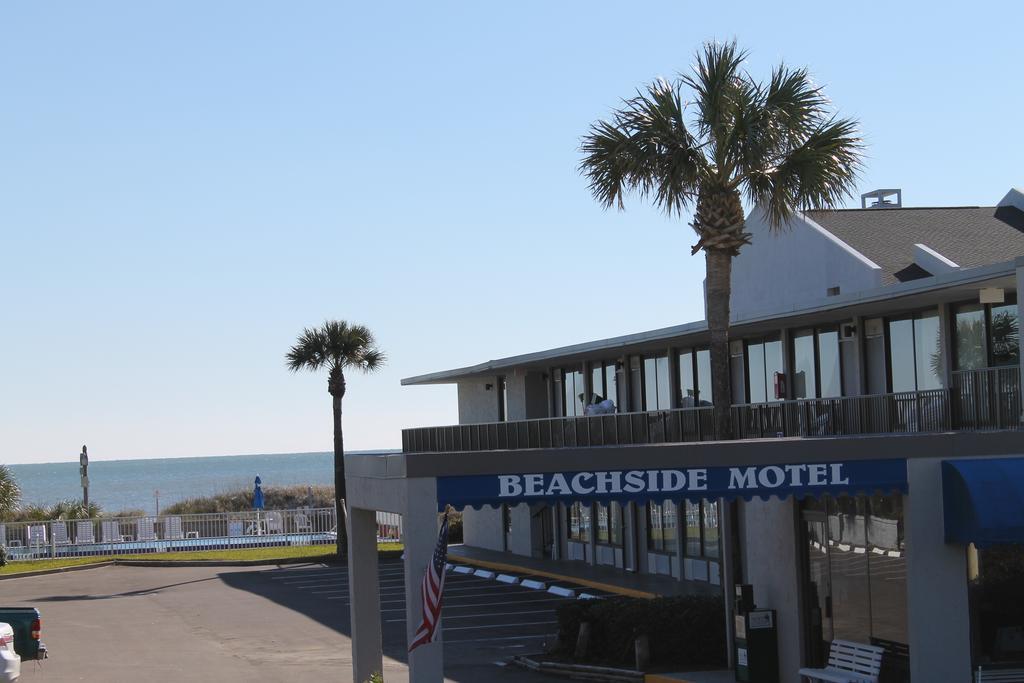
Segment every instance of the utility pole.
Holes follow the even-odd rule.
[[[80,469],[81,485],[83,489],[83,502],[85,510],[88,511],[89,505],[89,491],[88,468],[88,457],[86,445],[83,445],[81,454],[80,455]]]

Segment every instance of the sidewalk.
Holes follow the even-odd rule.
[[[645,598],[692,593],[696,592],[685,583],[668,576],[642,575],[607,566],[592,566],[583,562],[532,558],[503,552],[462,545],[450,545],[448,553],[448,561],[453,564],[467,564],[508,573],[527,574],[565,581],[616,594]]]

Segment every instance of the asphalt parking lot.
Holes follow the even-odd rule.
[[[117,566],[0,581],[0,605],[33,605],[42,611],[44,638],[52,658],[40,664],[25,663],[23,681],[165,681],[198,680],[251,682],[301,680],[351,681],[347,569],[315,564],[248,568],[203,567],[145,568]],[[544,638],[557,630],[555,607],[568,598],[483,577],[449,572],[442,620],[447,681],[514,683],[551,679],[504,664],[508,656],[539,651]],[[381,562],[381,615],[386,681],[407,681],[404,599],[402,564],[396,560]]]

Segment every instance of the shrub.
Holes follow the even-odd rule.
[[[7,549],[5,545],[0,545],[0,567],[4,567],[8,564],[7,553]]]
[[[634,639],[643,633],[648,636],[651,663],[656,665],[711,666],[724,665],[726,660],[725,619],[722,598],[715,596],[688,595],[649,599],[619,597],[597,600],[583,600],[566,603],[558,608],[559,638],[563,653],[571,655],[574,651],[581,623],[588,622],[592,625],[585,662],[612,665],[632,665],[634,661]]]
[[[450,511],[448,516],[449,524],[449,535],[448,540],[449,544],[459,544],[463,543],[463,517],[461,512]]]
[[[165,514],[191,514],[251,511],[252,507],[253,491],[251,489],[226,492],[209,496],[193,498],[169,505],[160,510]],[[307,486],[298,486],[264,487],[264,501],[266,509],[294,509],[306,506],[309,500]],[[334,486],[313,486],[312,506],[317,508],[334,506]]]

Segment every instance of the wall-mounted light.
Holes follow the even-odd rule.
[[[489,383],[486,383],[485,386],[485,390],[489,391],[493,389],[493,384]]]

